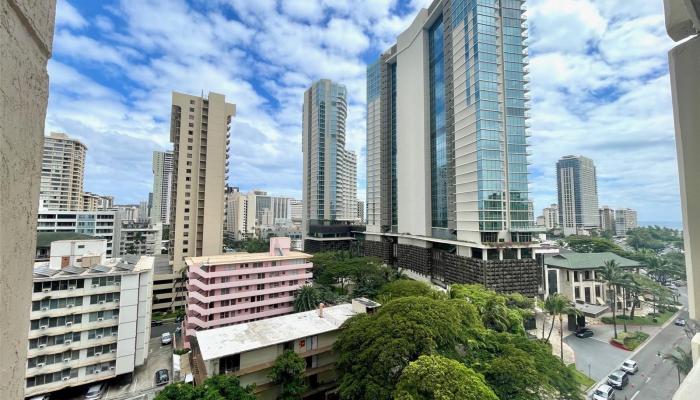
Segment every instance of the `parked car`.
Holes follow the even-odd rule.
[[[682,318],[677,318],[674,322],[674,323],[676,326],[680,326],[682,327],[686,326],[686,320]]]
[[[638,366],[636,361],[629,359],[623,362],[620,369],[624,371],[629,374],[635,374],[638,370]]]
[[[615,393],[612,387],[606,384],[602,384],[593,392],[592,397],[593,400],[615,400]]]
[[[184,316],[180,315],[182,316],[178,316],[175,318],[175,322],[178,323],[182,322],[184,320]]]
[[[576,337],[581,338],[586,338],[594,336],[594,332],[591,329],[587,328],[580,328],[575,332]]]
[[[151,321],[151,325],[152,327],[157,326],[159,326],[163,324],[164,323],[160,320],[158,320],[152,319]]]
[[[101,399],[106,389],[106,384],[104,383],[101,383],[90,386],[89,388],[85,395],[84,399],[87,400],[96,400]]]
[[[167,369],[160,369],[162,370],[158,370],[155,374],[155,382],[157,386],[164,385],[169,383],[169,374]]]
[[[167,345],[171,343],[172,343],[172,335],[168,332],[164,332],[161,336],[161,344],[163,345]]]
[[[609,385],[617,389],[623,389],[627,385],[629,380],[628,376],[626,372],[620,369],[614,371],[608,376],[607,381]]]
[[[30,399],[28,400],[50,400],[50,395],[48,394],[43,394],[45,395],[41,395],[33,397]]]

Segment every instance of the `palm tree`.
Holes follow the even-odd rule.
[[[320,297],[318,289],[317,289],[312,286],[307,284],[298,289],[294,301],[294,308],[295,312],[300,312],[313,310],[317,307],[320,302]]]
[[[677,370],[678,376],[678,381],[680,386],[681,380],[681,374],[686,375],[689,373],[693,366],[692,353],[684,351],[681,347],[677,346],[675,348],[675,353],[666,354],[662,356],[665,359],[671,360]]]
[[[555,322],[555,316],[559,315],[560,325],[560,344],[563,343],[563,331],[561,331],[563,326],[562,315],[571,313],[573,308],[570,303],[569,300],[559,293],[555,293],[549,296],[545,301],[544,308],[552,317],[552,321],[547,338],[547,342],[550,340]],[[563,358],[563,349],[562,351],[562,360]]]
[[[600,280],[608,285],[608,297],[611,303],[612,313],[613,317],[614,337],[616,340],[618,336],[616,323],[617,293],[617,289],[621,283],[623,283],[625,276],[624,272],[619,267],[617,263],[613,260],[609,260],[604,263],[603,268],[597,271],[596,275]]]

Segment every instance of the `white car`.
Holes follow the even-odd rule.
[[[101,384],[97,384],[90,386],[84,398],[86,400],[96,400],[101,399],[103,394],[104,394],[106,388],[106,384],[104,383],[99,383]]]
[[[629,359],[623,362],[620,368],[622,370],[629,374],[633,375],[634,374],[638,371],[638,366],[636,361]]]
[[[615,393],[614,389],[610,386],[605,384],[602,384],[593,392],[592,397],[593,400],[615,400]]]
[[[167,345],[171,343],[172,343],[172,335],[168,332],[164,332],[161,336],[161,344],[163,345]]]

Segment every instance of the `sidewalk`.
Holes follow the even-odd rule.
[[[528,331],[528,333],[532,334],[541,339],[545,339],[549,333],[552,320],[550,316],[540,312],[536,313],[536,323],[537,329]],[[560,354],[559,325],[559,320],[555,316],[554,327],[549,341],[552,347],[552,354],[559,358]],[[563,349],[564,363],[568,365],[575,362],[575,355],[573,350],[565,341],[563,344]],[[564,321],[564,325],[563,340],[573,332],[568,332],[566,318]],[[542,320],[543,316],[546,320],[546,324],[543,338],[542,334]]]

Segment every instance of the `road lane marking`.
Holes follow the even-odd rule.
[[[653,378],[650,376],[646,378],[645,383],[651,382],[649,381]]]
[[[634,395],[632,396],[631,400],[634,400],[637,396],[638,394],[639,396],[640,391],[638,391],[640,390],[636,391]]]

